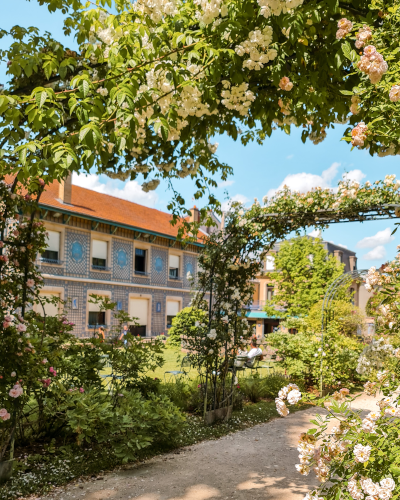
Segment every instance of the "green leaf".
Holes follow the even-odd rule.
[[[47,92],[44,89],[44,91],[36,93],[35,97],[39,110],[43,106],[48,96]]]
[[[88,95],[90,88],[89,82],[86,80],[82,80],[79,85],[79,89],[83,94],[84,98],[85,97]]]
[[[354,95],[353,92],[346,90],[340,90],[340,93],[344,95],[352,96]]]

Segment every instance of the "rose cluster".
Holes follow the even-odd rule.
[[[288,77],[284,77],[280,80],[279,85],[279,86],[282,90],[289,91],[293,88],[293,84]]]
[[[353,23],[347,19],[346,18],[342,18],[337,22],[338,29],[336,33],[336,39],[340,39],[344,38],[347,34],[351,32],[353,28]]]
[[[359,147],[364,145],[364,141],[366,140],[366,133],[368,130],[367,124],[366,126],[364,122],[359,122],[357,126],[353,128],[351,133],[352,137],[352,145],[355,146]]]
[[[364,25],[359,31],[356,35],[356,40],[355,45],[357,49],[360,49],[364,47],[366,43],[372,39],[372,33],[370,27],[366,25]]]
[[[247,115],[251,104],[255,100],[255,96],[252,91],[248,90],[248,83],[243,83],[237,86],[231,86],[230,82],[226,81],[222,81],[225,90],[221,91],[221,95],[223,98],[221,102],[228,109],[237,111],[243,116]]]
[[[266,26],[261,32],[260,28],[250,32],[247,40],[235,47],[235,52],[241,57],[248,54],[250,57],[243,62],[243,68],[247,68],[251,70],[259,70],[264,67],[262,66],[277,57],[277,50],[268,48],[272,41],[273,31],[270,26]]]
[[[272,15],[278,16],[282,13],[287,13],[289,9],[290,11],[296,8],[302,4],[304,0],[257,0],[258,4],[261,8],[260,14],[266,18],[268,18]]]
[[[278,398],[275,399],[276,407],[278,413],[282,416],[286,416],[290,413],[284,401],[286,400],[291,405],[295,404],[300,400],[302,396],[297,385],[291,383],[280,390],[278,394]]]
[[[367,74],[372,84],[378,83],[381,79],[384,73],[386,73],[388,69],[388,65],[381,54],[379,53],[373,45],[369,45],[364,48],[363,55],[360,60],[357,64],[357,66],[363,73]]]

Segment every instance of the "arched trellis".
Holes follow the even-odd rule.
[[[320,376],[320,390],[322,395],[323,387],[323,370],[322,370],[324,347],[324,332],[327,327],[329,321],[333,319],[330,308],[337,295],[343,288],[347,288],[353,281],[365,279],[364,278],[368,272],[368,269],[363,269],[361,270],[354,270],[343,274],[334,280],[328,288],[326,292],[323,300],[321,318],[321,345]]]

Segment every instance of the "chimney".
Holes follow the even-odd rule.
[[[353,271],[357,269],[357,257],[355,256],[349,256],[350,267],[350,271]]]
[[[221,223],[221,228],[220,228],[222,232],[223,233],[224,233],[225,225],[225,212],[222,212]]]
[[[72,174],[71,172],[68,176],[59,183],[59,198],[63,203],[67,204],[71,204],[72,192]]]
[[[196,206],[195,204],[194,207],[190,209],[191,211],[191,216],[189,216],[189,222],[198,222],[199,220],[199,211]]]
[[[341,263],[343,262],[343,252],[339,250],[334,250],[334,255],[338,262]]]

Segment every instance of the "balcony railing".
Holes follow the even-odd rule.
[[[110,267],[95,265],[93,265],[91,266],[92,270],[109,271],[112,269]]]
[[[149,277],[150,275],[150,273],[148,272],[136,271],[135,269],[134,273],[134,277]]]
[[[257,301],[253,301],[250,305],[246,306],[247,309],[254,310],[262,310],[264,307],[266,303],[266,301],[264,300],[255,300]]]
[[[39,259],[40,262],[44,264],[60,265],[63,264],[64,261],[58,260],[59,259],[55,259],[43,258],[43,257]]]
[[[182,281],[182,277],[180,276],[174,276],[168,275],[168,280],[178,281]]]

